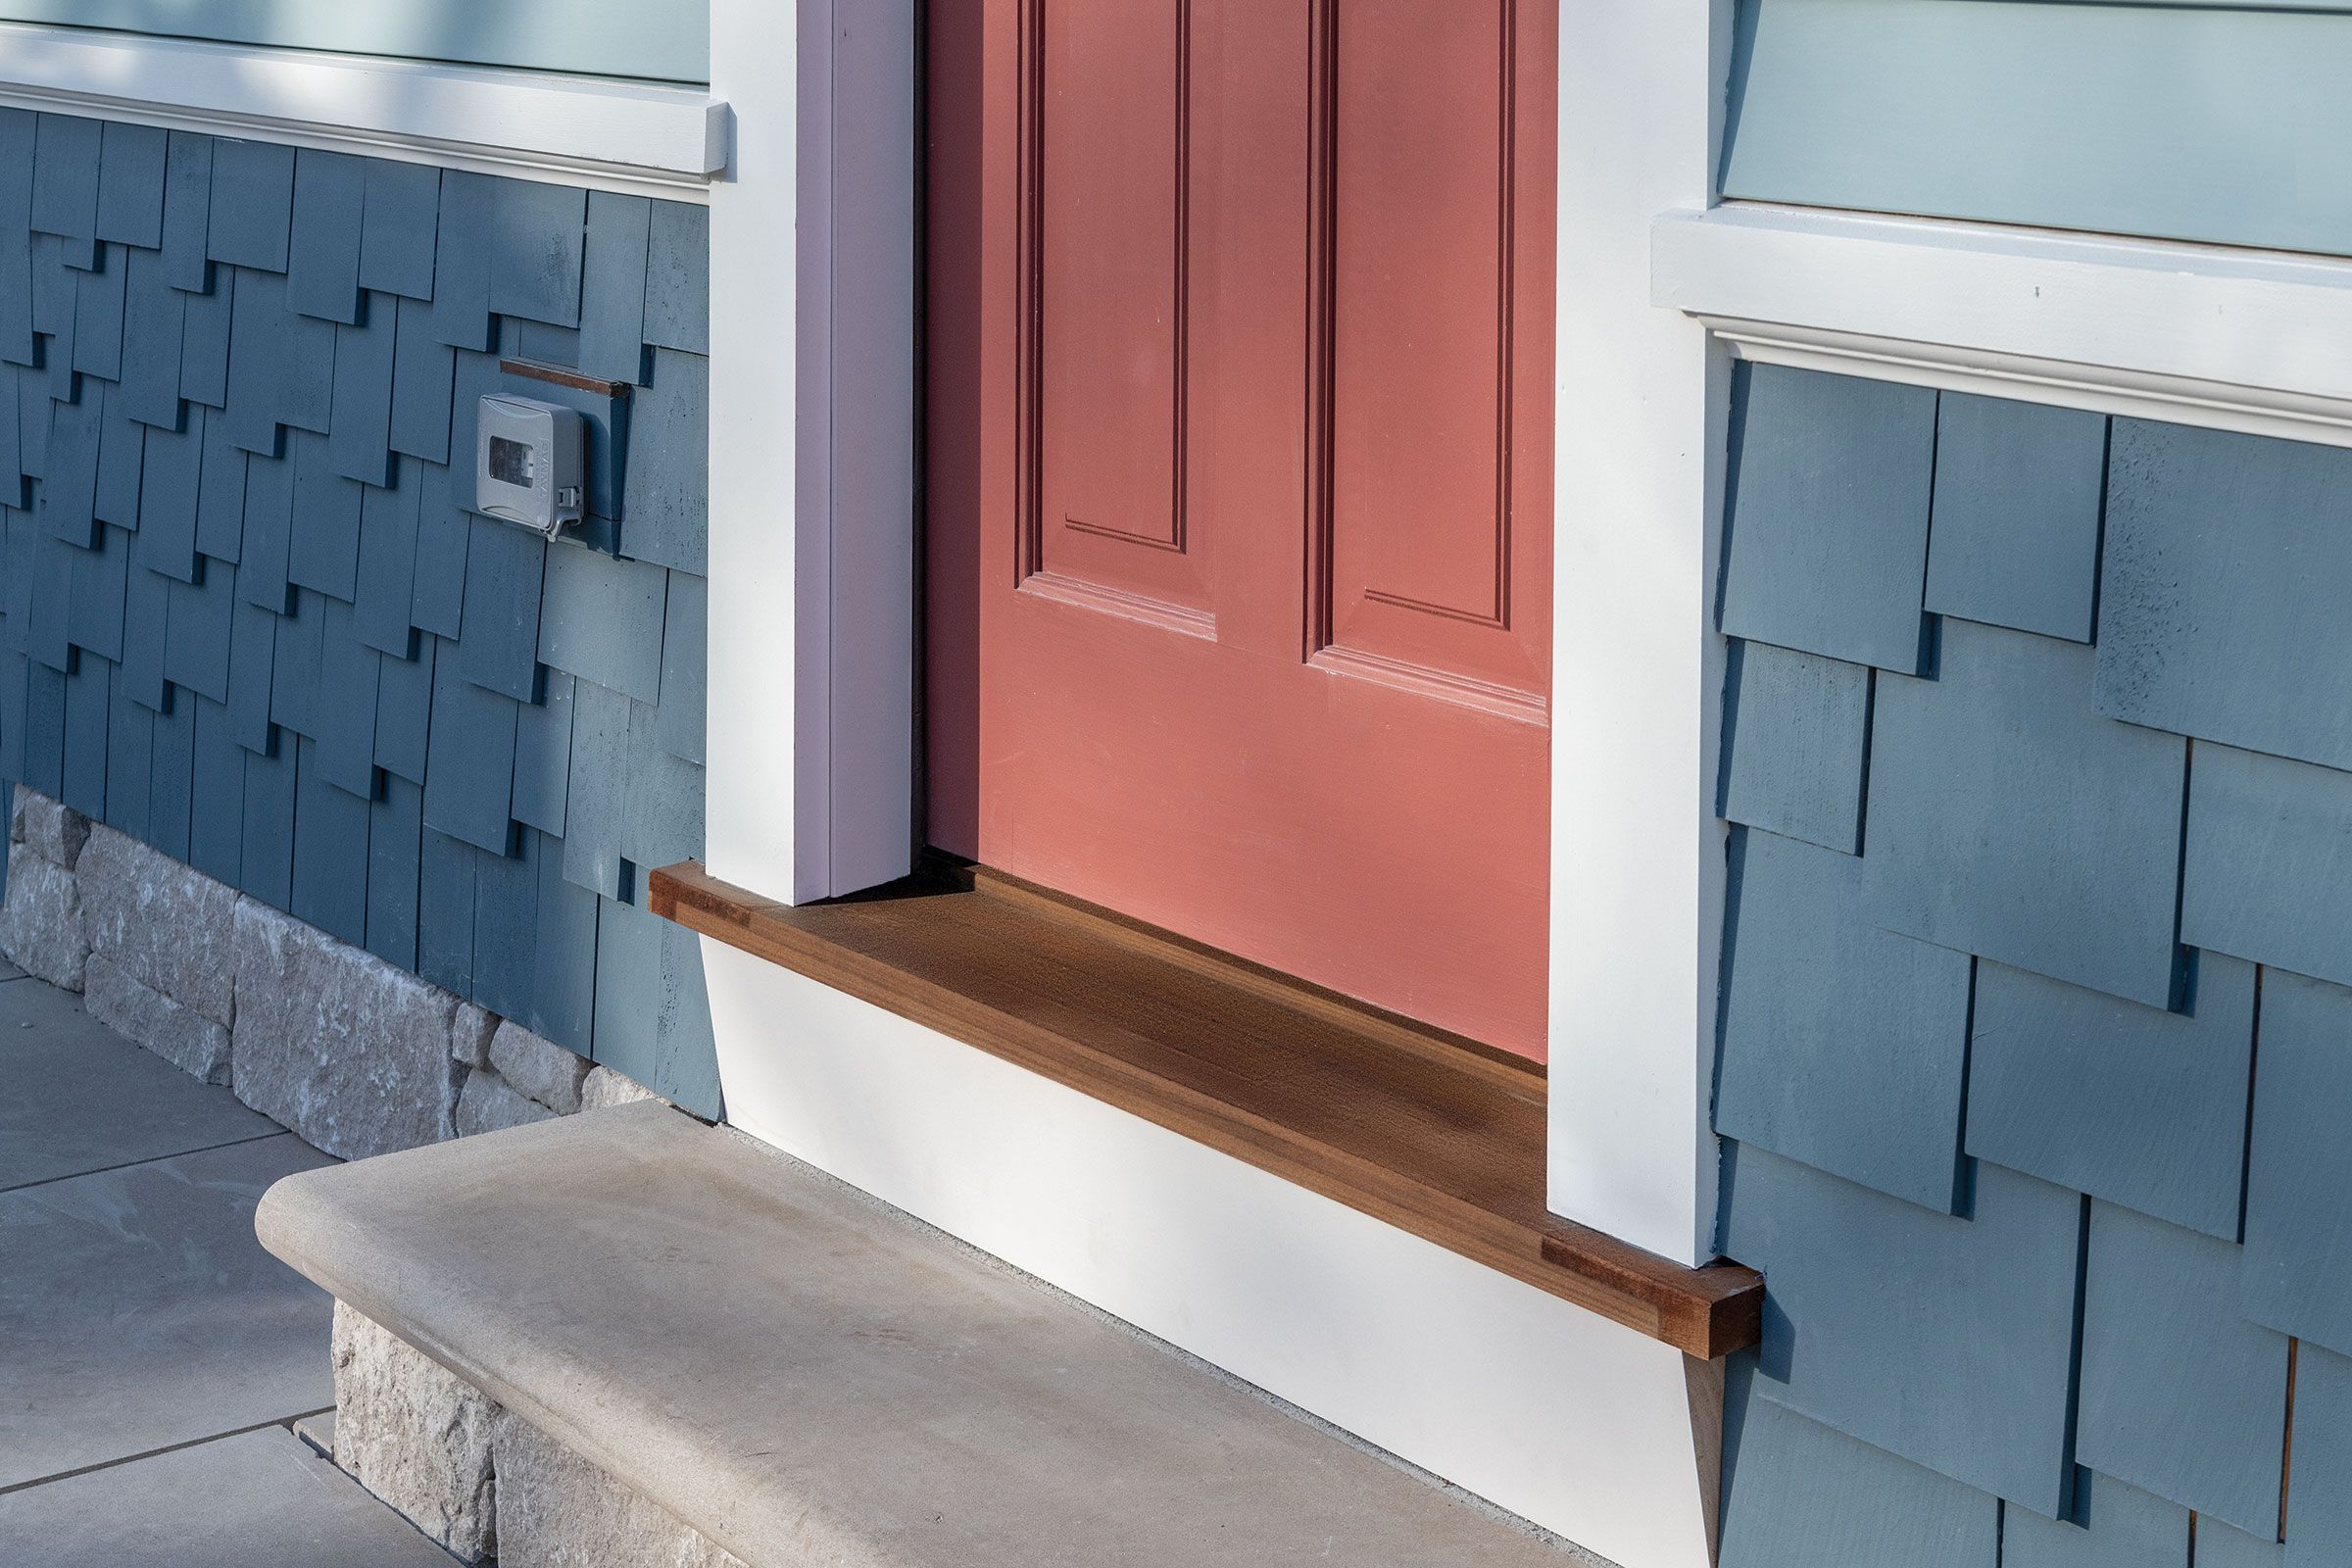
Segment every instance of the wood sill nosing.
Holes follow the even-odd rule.
[[[1707,1361],[1756,1344],[1764,1286],[1756,1272],[1727,1261],[1690,1268],[1548,1213],[1544,1204],[1544,1078],[1541,1066],[1391,1014],[998,872],[932,859],[909,880],[847,899],[794,907],[724,883],[692,860],[652,872],[647,888],[653,912],[1120,1107]]]

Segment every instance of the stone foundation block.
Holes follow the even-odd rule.
[[[745,1568],[741,1559],[511,1412],[501,1409],[493,1421],[502,1568]]]
[[[454,1114],[454,1131],[459,1138],[552,1119],[557,1113],[522,1095],[493,1072],[473,1071],[466,1075]]]
[[[365,1316],[338,1301],[334,1311],[332,1353],[337,1409],[332,1434],[334,1461],[429,1537],[468,1563],[496,1557],[500,1544],[493,1463],[493,1424],[499,1408],[478,1391]]]
[[[108,826],[94,825],[75,867],[90,945],[144,987],[219,1025],[232,1025],[235,976],[234,919],[237,892]]]
[[[0,906],[0,950],[30,974],[69,991],[81,992],[89,950],[81,902],[74,873],[36,854],[18,857],[8,867],[5,904]]]
[[[592,1064],[587,1059],[509,1019],[499,1023],[489,1048],[489,1064],[515,1090],[562,1115],[581,1108],[580,1087]]]
[[[451,1028],[450,1054],[454,1059],[469,1068],[484,1069],[490,1066],[490,1045],[501,1022],[497,1015],[471,1002],[460,1002]]]
[[[231,1080],[231,1035],[226,1028],[143,984],[104,953],[93,953],[87,960],[85,975],[85,1008],[89,1015],[209,1084],[228,1084]]]
[[[605,1065],[599,1064],[592,1067],[582,1082],[580,1093],[580,1109],[585,1110],[604,1109],[659,1098],[643,1086]]]
[[[87,818],[55,800],[19,784],[14,789],[10,827],[11,843],[62,869],[73,870],[92,826]]]
[[[235,906],[235,1042],[231,1081],[239,1100],[292,1129],[315,1146],[341,1158],[357,1158],[428,1144],[449,1136],[462,1067],[449,1054],[457,998],[252,899]]]

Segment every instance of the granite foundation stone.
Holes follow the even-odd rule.
[[[433,1540],[466,1562],[481,1563],[499,1554],[498,1489],[494,1481],[493,1424],[499,1410],[484,1395],[373,1322],[340,1302],[335,1305],[332,1347],[336,1409],[331,1439],[334,1462]]]
[[[234,1023],[235,961],[234,911],[241,896],[231,889],[112,828],[100,824],[91,828],[75,868],[89,945],[141,985],[217,1025]]]
[[[567,1568],[591,1564],[606,1568],[744,1568],[742,1560],[512,1412],[500,1409],[493,1423],[501,1543],[500,1568]]]
[[[231,1079],[231,1034],[227,1028],[145,985],[102,952],[90,955],[85,969],[84,1006],[90,1016],[207,1083],[226,1085]]]
[[[587,1059],[510,1019],[499,1023],[489,1048],[489,1064],[515,1090],[562,1115],[581,1109],[581,1085],[592,1064]]]
[[[81,900],[74,873],[38,854],[18,857],[8,868],[5,903],[0,905],[0,950],[25,971],[67,991],[82,991],[89,948]]]
[[[239,1099],[339,1158],[358,1158],[432,1143],[450,1136],[462,1067],[449,1054],[457,998],[252,899],[235,906],[236,1001],[232,1084]]]
[[[489,1054],[491,1043],[502,1021],[497,1015],[471,1002],[460,1002],[451,1026],[450,1053],[455,1060],[469,1068],[486,1069],[491,1065]]]
[[[456,1108],[453,1127],[457,1136],[465,1137],[525,1125],[553,1118],[557,1113],[519,1093],[495,1073],[475,1071],[466,1075]]]
[[[643,1086],[607,1066],[599,1064],[592,1067],[583,1080],[580,1092],[580,1108],[585,1111],[610,1108],[659,1098]]]
[[[73,870],[92,826],[87,818],[55,800],[19,784],[15,788],[10,826],[11,843],[62,869]]]

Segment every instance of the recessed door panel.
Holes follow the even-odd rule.
[[[1196,629],[1207,629],[1202,540],[1192,526],[1186,497],[1189,123],[1190,0],[1052,0],[1042,14],[1036,195],[1039,515],[1027,575],[1044,574],[1041,588],[1107,591],[1106,603],[1202,612]]]
[[[1549,168],[1544,148],[1520,148],[1521,41],[1516,0],[1353,0],[1337,8],[1329,222],[1331,495],[1322,579],[1324,662],[1359,675],[1418,680],[1433,692],[1542,716],[1544,608],[1522,602],[1527,580],[1548,569],[1548,515],[1523,529],[1524,514],[1548,506],[1548,474],[1523,472],[1522,419],[1547,413],[1546,388],[1529,386],[1520,355],[1522,289],[1549,285],[1548,257],[1518,245],[1522,204],[1532,202],[1547,246],[1549,192],[1527,189],[1531,167]]]
[[[932,91],[932,412],[931,454],[929,763],[933,821],[945,847],[1472,1037],[1541,1056],[1544,1031],[1554,7],[1537,0],[984,0],[976,52],[968,20],[933,14]]]

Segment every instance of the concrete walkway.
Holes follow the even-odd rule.
[[[0,961],[0,1563],[45,1568],[446,1568],[452,1559],[292,1434],[294,1421],[331,1407],[330,1298],[261,1250],[252,1222],[259,1196],[278,1176],[333,1162],[278,1126],[86,1017],[76,999]]]

